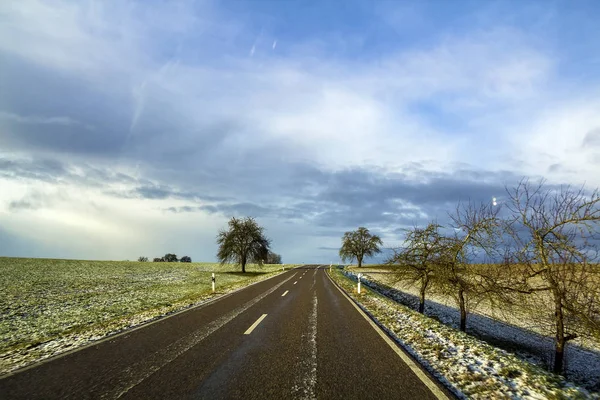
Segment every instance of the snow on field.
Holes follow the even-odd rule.
[[[467,332],[493,345],[516,354],[521,358],[547,369],[551,366],[554,346],[554,341],[552,337],[545,336],[519,326],[501,321],[492,316],[492,311],[483,309],[469,315],[467,325]],[[586,348],[573,342],[567,345],[565,365],[567,379],[594,391],[600,391],[600,351],[595,348]],[[400,290],[388,286],[382,283],[384,275],[366,274],[362,280],[367,285],[403,304],[417,310],[418,298],[414,289],[404,287]],[[426,300],[425,313],[458,330],[459,324],[459,312],[452,304],[452,300],[443,299],[439,297],[429,296],[438,301]],[[512,321],[518,323],[518,318]]]
[[[547,371],[512,354],[419,313],[374,291],[364,290],[358,295],[356,291],[356,277],[353,273],[336,271],[331,275],[345,291],[359,303],[363,309],[374,317],[382,327],[435,376],[461,398],[486,399],[600,399],[600,394],[591,392]],[[375,286],[373,282],[366,280],[365,284]]]

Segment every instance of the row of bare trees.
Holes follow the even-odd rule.
[[[555,344],[553,369],[557,374],[563,371],[565,346],[567,342],[579,336],[600,338],[600,272],[597,248],[600,223],[600,195],[598,191],[586,192],[584,188],[546,186],[544,182],[535,184],[523,179],[515,188],[507,189],[506,201],[498,206],[494,203],[484,204],[469,203],[461,204],[450,214],[450,226],[444,227],[433,221],[423,228],[416,227],[407,231],[404,245],[396,250],[388,262],[399,265],[398,278],[418,287],[420,292],[419,312],[423,313],[427,293],[436,293],[453,297],[460,312],[460,330],[466,331],[468,313],[483,301],[496,310],[509,313],[517,311],[531,319],[532,323],[552,331],[555,337]]]

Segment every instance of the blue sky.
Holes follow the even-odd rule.
[[[208,262],[216,258],[215,236],[231,216],[254,216],[263,225],[286,262],[335,262],[342,233],[362,225],[383,236],[386,247],[401,243],[402,229],[436,219],[441,223],[459,200],[488,201],[525,176],[558,184],[600,186],[600,8],[597,2],[491,1],[370,2],[366,1],[30,1],[6,2],[0,5],[0,255],[73,258],[128,259],[172,252]]]

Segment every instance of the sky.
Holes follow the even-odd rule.
[[[405,229],[435,220],[444,225],[458,201],[504,201],[506,190],[523,178],[593,188],[600,186],[600,8],[598,1],[296,1],[99,1],[24,0],[0,3],[0,256],[128,260],[174,253],[198,261],[216,261],[216,235],[230,217],[254,216],[286,263],[337,263],[342,233],[364,226],[382,237],[386,248],[399,246]]]

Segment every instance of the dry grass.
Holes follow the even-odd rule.
[[[553,301],[550,292],[538,292],[529,295],[527,302],[517,302],[511,305],[494,303],[484,296],[476,299],[471,299],[469,305],[470,311],[520,327],[547,336],[554,336],[553,307]],[[415,296],[419,295],[418,287],[408,282],[399,280],[394,273],[403,267],[396,265],[386,265],[374,264],[358,268],[354,266],[348,267],[350,271],[370,274],[371,279],[386,285]],[[593,350],[600,351],[600,340],[591,333],[582,335],[573,342],[582,346]],[[454,298],[430,291],[427,295],[427,299],[453,308],[457,307]],[[493,269],[504,268],[498,264],[473,264],[469,267],[475,272],[486,273]],[[600,288],[600,264],[592,265],[597,272],[590,276],[597,282],[596,287]],[[535,283],[544,284],[539,277]],[[525,268],[525,266],[514,266],[514,268]]]

